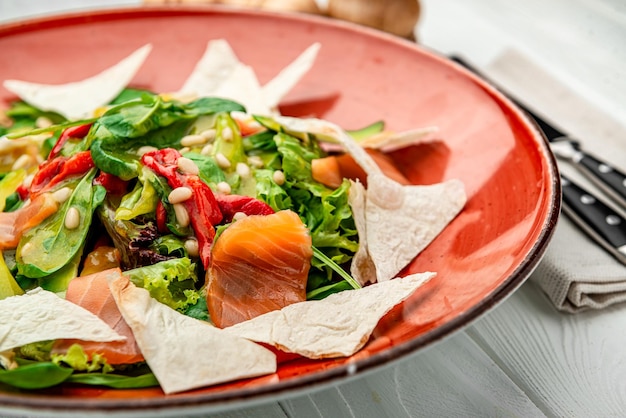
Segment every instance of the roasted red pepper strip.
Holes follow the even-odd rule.
[[[31,198],[45,191],[49,190],[61,182],[71,177],[87,173],[94,165],[91,155],[89,151],[82,151],[70,157],[59,156],[52,160],[43,163],[35,175],[31,184],[30,191]]]
[[[235,214],[239,212],[243,213],[246,215],[268,215],[274,213],[272,207],[261,201],[253,197],[238,195],[215,195],[216,199],[222,213],[224,222],[231,222]]]
[[[94,184],[103,186],[109,194],[121,195],[126,193],[128,189],[128,181],[125,181],[114,175],[109,173],[101,172],[94,180]]]
[[[189,187],[193,192],[192,197],[183,203],[189,215],[191,224],[198,241],[200,258],[205,269],[209,267],[211,248],[215,235],[215,225],[222,221],[222,216],[219,206],[211,189],[196,175],[186,174],[179,172],[177,162],[181,155],[176,149],[167,148],[146,153],[141,157],[141,162],[156,173],[166,178],[170,186],[174,189],[180,187]]]
[[[165,233],[168,231],[167,224],[167,213],[162,201],[159,200],[157,204],[156,213],[156,218],[158,232]]]
[[[44,161],[40,166],[38,170],[34,175],[32,182],[31,181],[30,191],[32,194],[36,194],[44,188],[54,176],[56,176],[67,159],[67,157],[57,157],[56,159]]]
[[[70,127],[64,130],[50,152],[48,156],[48,160],[51,160],[57,157],[63,146],[70,138],[84,138],[88,133],[92,125],[93,124],[84,124],[86,125],[81,125]]]

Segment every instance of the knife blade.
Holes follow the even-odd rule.
[[[563,210],[579,227],[620,262],[626,265],[626,219],[595,195],[561,174]],[[609,196],[614,197],[615,194],[626,197],[626,177],[623,173],[593,157],[578,150],[561,131],[540,117],[488,79],[460,57],[454,56],[451,59],[481,77],[497,88],[532,118],[533,118],[548,140],[564,148],[565,141],[570,142],[569,146],[574,148],[579,154],[570,158],[574,162],[579,164],[580,171],[595,179],[595,182],[603,182],[602,190],[610,190]],[[621,181],[622,190],[617,187]],[[621,203],[620,199],[615,199]]]

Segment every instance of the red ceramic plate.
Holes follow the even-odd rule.
[[[458,177],[465,183],[469,199],[464,211],[406,270],[412,272],[437,271],[438,277],[381,320],[369,344],[352,358],[318,361],[293,360],[281,363],[276,374],[169,396],[155,388],[127,391],[80,387],[64,387],[51,391],[29,393],[0,388],[0,410],[76,414],[97,410],[113,413],[144,412],[158,407],[160,414],[182,415],[187,410],[215,410],[276,398],[340,382],[352,375],[383,366],[433,344],[465,326],[513,292],[527,278],[544,253],[559,212],[560,190],[555,162],[540,131],[519,110],[489,85],[448,61],[409,42],[374,31],[324,18],[214,9],[149,8],[99,12],[42,19],[0,27],[0,80],[13,78],[43,83],[63,83],[87,77],[113,64],[147,42],[153,44],[154,49],[132,84],[160,91],[174,91],[180,87],[211,39],[226,38],[242,61],[253,66],[263,84],[313,42],[323,44],[314,67],[284,101],[282,111],[290,116],[313,115],[341,124],[345,128],[358,128],[382,118],[393,130],[438,125],[440,142],[416,147],[393,154],[398,165],[413,182],[421,185]],[[12,99],[11,95],[0,87],[0,102]]]

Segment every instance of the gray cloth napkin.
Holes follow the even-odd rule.
[[[559,78],[516,50],[507,50],[493,61],[485,70],[486,74],[513,95],[549,121],[576,137],[584,149],[618,166],[624,167],[626,163],[626,126],[622,125],[559,82]],[[590,309],[600,309],[616,303],[626,301],[626,268],[579,229],[566,215],[562,214],[545,255],[530,279],[539,285],[559,310],[574,313]],[[592,191],[600,192],[570,166],[559,161],[560,170]]]

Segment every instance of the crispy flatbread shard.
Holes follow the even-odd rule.
[[[228,381],[274,373],[276,369],[276,357],[272,352],[259,345],[198,320],[186,316],[153,299],[147,290],[134,286],[124,275],[109,279],[109,285],[115,300],[125,320],[133,331],[136,341],[152,371],[166,394],[170,394]]]
[[[66,338],[101,342],[124,341],[125,337],[117,333],[104,322],[92,313],[62,298],[51,292],[38,288],[21,295],[9,297],[0,301],[0,352],[22,346],[31,343]]]
[[[401,185],[381,174],[368,175],[368,185],[365,208],[367,250],[376,268],[377,281],[385,281],[393,278],[439,235],[442,230],[453,220],[465,205],[466,197],[463,183],[455,179],[432,185]]]
[[[303,52],[293,61],[279,72],[280,73],[262,87],[263,96],[266,104],[270,108],[275,108],[280,102],[298,83],[302,78],[311,68],[321,47],[321,43],[314,43]]]
[[[358,351],[368,340],[380,319],[395,306],[405,300],[418,288],[436,275],[431,272],[425,272],[371,285],[358,290],[348,290],[333,294],[320,301],[306,301],[290,305],[278,311],[274,311],[224,329],[229,333],[255,341],[272,345],[286,352],[295,353],[312,359],[350,356]]]
[[[151,51],[152,45],[146,44],[113,66],[89,78],[83,80],[60,85],[40,84],[17,80],[5,80],[3,84],[5,88],[15,94],[26,102],[42,110],[56,112],[70,120],[78,120],[92,116],[95,110],[110,103],[131,81]]]
[[[357,181],[351,181],[348,199],[353,212],[353,216],[359,239],[359,247],[355,254],[351,262],[351,274],[353,278],[362,285],[376,281],[376,268],[369,253],[367,243],[365,208],[366,202],[366,190],[363,184]]]
[[[250,114],[269,115],[276,113],[275,109],[281,100],[298,82],[309,70],[312,66],[320,46],[319,44],[314,44],[309,47],[275,77],[263,86],[261,86],[256,75],[251,67],[240,62],[233,50],[225,39],[217,39],[209,41],[206,50],[177,94],[183,95],[212,96],[225,98],[236,101],[242,104]]]
[[[206,50],[184,83],[179,92],[182,94],[194,94],[200,97],[214,95],[218,88],[226,82],[238,65],[241,64],[234,52],[226,40],[222,39],[216,39],[208,42]]]
[[[272,113],[270,108],[265,102],[261,87],[254,71],[251,67],[241,63],[227,41],[223,39],[209,40],[205,52],[177,94],[186,95],[194,95],[200,97],[219,97],[239,102],[245,107],[248,113],[267,115]]]
[[[359,142],[360,145],[365,148],[378,149],[384,152],[390,152],[410,146],[426,142],[432,139],[432,135],[438,131],[438,128],[434,126],[429,126],[405,131],[397,132],[384,131],[367,138]]]

